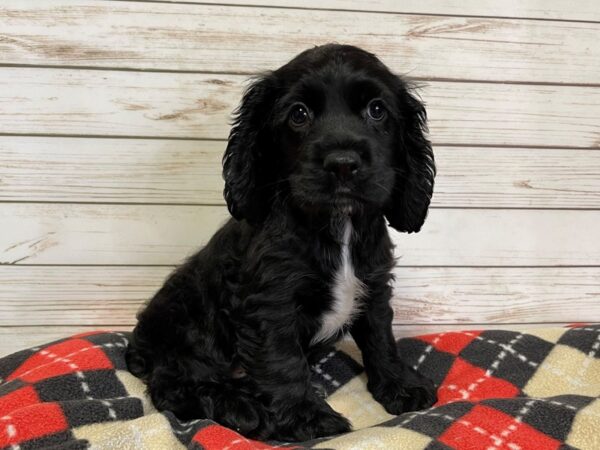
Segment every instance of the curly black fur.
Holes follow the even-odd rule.
[[[171,410],[181,419],[209,418],[251,437],[302,440],[349,431],[349,422],[330,408],[310,384],[310,363],[348,329],[362,351],[370,392],[392,415],[429,406],[436,399],[431,382],[420,378],[399,360],[392,332],[391,277],[394,258],[385,218],[397,231],[416,232],[423,225],[432,193],[435,171],[432,149],[425,135],[426,112],[403,79],[392,74],[375,56],[355,47],[331,44],[307,50],[282,67],[255,80],[245,94],[236,115],[224,158],[225,198],[233,218],[215,234],[207,245],[173,273],[141,313],[127,354],[129,370],[147,383],[149,393],[158,410]],[[358,300],[361,311],[322,342],[312,341],[322,325],[323,314],[335,307],[332,291],[341,256],[341,240],[345,224],[351,224],[350,259],[365,292]]]

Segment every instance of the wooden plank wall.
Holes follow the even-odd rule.
[[[399,259],[394,301],[396,333],[401,336],[450,328],[509,327],[600,320],[600,27],[600,9],[596,1],[528,0],[523,2],[396,0],[274,0],[163,1],[65,0],[3,0],[0,7],[0,354],[78,331],[96,328],[130,329],[137,310],[178,262],[204,242],[227,216],[221,193],[220,159],[225,145],[229,114],[238,101],[248,75],[283,64],[303,48],[332,41],[356,44],[376,53],[398,73],[407,74],[424,84],[421,94],[427,104],[439,173],[430,216],[421,234],[393,234]]]

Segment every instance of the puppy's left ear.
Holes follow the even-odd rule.
[[[385,213],[390,225],[397,230],[410,233],[419,231],[424,223],[432,196],[436,171],[431,145],[426,135],[427,131],[427,115],[424,105],[412,94],[404,81],[398,79],[397,97],[400,107],[401,118],[396,135],[396,152],[394,156],[394,162],[396,177],[394,188],[389,202],[386,208]]]
[[[271,196],[267,191],[269,173],[267,153],[270,145],[267,129],[275,95],[272,75],[268,74],[255,80],[244,93],[242,100],[234,115],[233,125],[230,133],[227,147],[223,159],[223,177],[225,181],[224,196],[231,215],[238,220],[246,219],[249,223],[260,223],[268,213],[268,200]]]

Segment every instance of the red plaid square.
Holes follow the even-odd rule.
[[[37,352],[29,358],[14,371],[7,379],[9,381],[18,378],[26,382],[34,383],[41,380],[78,371],[96,370],[103,369],[110,369],[114,367],[111,362],[101,349],[96,347],[88,341],[80,339],[69,339],[69,340],[47,347]]]
[[[437,350],[457,355],[479,335],[482,331],[471,331],[467,332],[450,332],[439,334],[433,334],[420,336],[417,338],[431,345]]]
[[[0,435],[0,447],[15,446],[27,441],[67,430],[68,428],[68,423],[59,405],[55,403],[41,403],[16,410],[11,414],[0,418],[0,427],[3,431]]]
[[[25,386],[0,397],[0,417],[8,415],[13,411],[40,402],[40,400],[35,390],[32,386]]]
[[[509,415],[487,406],[477,405],[469,412],[449,427],[438,439],[442,443],[454,449],[484,450],[511,449],[515,450],[524,449],[554,450],[560,447],[560,442],[519,421]]]
[[[508,398],[517,396],[521,390],[509,382],[486,374],[486,370],[470,364],[458,356],[438,390],[438,405],[457,400],[468,400],[473,401],[491,398]]]
[[[218,425],[210,425],[196,432],[192,440],[201,445],[203,449],[210,450],[221,450],[227,448],[235,448],[235,450],[269,450],[282,447],[274,447],[258,441],[248,439],[229,429]]]

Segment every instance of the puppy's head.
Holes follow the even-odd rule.
[[[269,213],[276,199],[306,213],[329,214],[336,212],[351,215],[372,211],[384,213],[391,226],[400,231],[418,232],[425,219],[433,189],[435,170],[432,148],[426,136],[426,114],[423,104],[411,93],[406,81],[393,74],[372,54],[351,46],[329,44],[304,51],[284,66],[257,79],[246,92],[236,113],[224,159],[225,196],[230,212],[236,218],[259,224]]]

